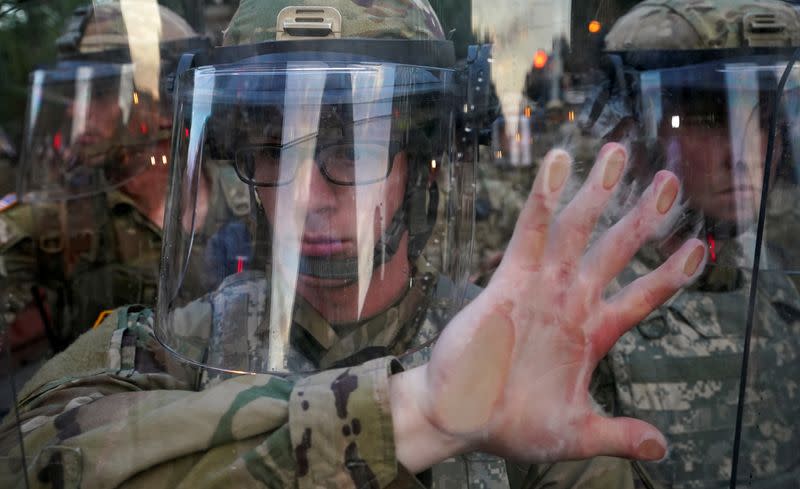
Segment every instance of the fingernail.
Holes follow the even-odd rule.
[[[569,173],[569,158],[564,154],[560,154],[550,164],[548,176],[548,186],[552,192],[559,190],[565,182]]]
[[[678,186],[673,182],[667,181],[662,187],[658,196],[657,203],[657,209],[659,213],[664,214],[671,208],[676,198],[678,191]]]
[[[666,447],[664,446],[658,441],[654,439],[646,439],[641,443],[637,449],[637,454],[640,458],[651,461],[661,460],[666,455]]]
[[[625,153],[621,150],[616,150],[608,157],[603,177],[603,187],[607,190],[611,189],[619,180],[622,174],[625,162]]]
[[[690,276],[694,275],[699,265],[705,256],[705,247],[699,244],[692,252],[687,259],[684,265],[684,271],[685,275]]]

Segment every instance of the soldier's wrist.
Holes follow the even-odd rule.
[[[390,395],[396,454],[399,462],[412,473],[418,473],[450,457],[466,452],[471,449],[469,439],[443,431],[432,422],[426,413],[425,404],[430,398],[428,390],[426,369],[427,364],[408,371],[397,373],[390,378]]]

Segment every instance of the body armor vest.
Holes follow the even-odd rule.
[[[644,419],[664,431],[672,446],[665,461],[645,465],[655,480],[673,488],[726,487],[730,477],[751,277],[749,270],[713,266],[692,288],[681,292],[621,339],[609,355],[615,383],[616,414]],[[798,381],[800,377],[800,296],[791,281],[782,273],[762,271],[758,280],[739,464],[738,479],[750,481],[748,487],[795,488],[800,480],[800,437],[795,425],[800,416]],[[626,270],[626,284],[649,269],[639,263]]]

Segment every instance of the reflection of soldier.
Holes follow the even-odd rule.
[[[294,486],[383,487],[393,483],[407,487],[427,482],[443,487],[550,486],[630,487],[630,471],[625,459],[603,459],[533,467],[506,465],[503,456],[535,462],[578,459],[600,454],[656,459],[663,455],[664,441],[652,427],[633,420],[610,420],[596,413],[587,388],[590,371],[628,323],[635,322],[650,310],[641,306],[644,296],[660,302],[693,277],[705,248],[692,239],[663,270],[646,277],[622,302],[600,303],[597,295],[641,243],[635,225],[617,226],[631,252],[626,254],[609,245],[594,250],[605,267],[580,268],[579,277],[566,278],[562,265],[579,265],[588,235],[580,225],[587,209],[601,208],[621,176],[626,154],[614,144],[601,154],[587,192],[547,230],[553,206],[568,177],[570,162],[564,151],[549,154],[497,279],[439,334],[468,294],[463,258],[471,243],[471,178],[460,179],[463,166],[445,157],[453,145],[452,51],[428,2],[387,0],[364,3],[343,0],[327,7],[282,6],[255,0],[242,2],[226,34],[227,47],[194,59],[200,66],[181,75],[176,112],[178,143],[169,200],[157,310],[123,307],[43,368],[22,394],[20,419],[32,484],[147,487]],[[243,241],[254,245],[254,259],[194,296],[185,298],[184,271],[204,266],[224,271],[224,263],[189,261],[199,205],[192,197],[193,172],[211,157],[225,159],[248,186],[252,207]],[[660,221],[649,198],[636,208],[646,219]],[[428,266],[428,254],[441,256],[439,271]],[[19,467],[19,451],[0,462]],[[556,246],[540,253],[531,244],[547,242]],[[677,180],[671,175],[663,188],[677,190]],[[433,224],[439,215],[447,221],[437,230]],[[394,353],[411,369],[403,373]]]
[[[78,8],[65,34],[59,39],[60,59],[55,66],[32,73],[32,88],[25,151],[20,166],[22,195],[7,195],[10,204],[0,212],[0,277],[15,285],[8,290],[11,342],[15,349],[36,345],[46,332],[51,348],[60,350],[92,324],[104,308],[131,303],[154,303],[155,298],[168,167],[171,108],[163,79],[183,51],[207,45],[183,19],[164,7],[151,12],[140,2],[128,7],[126,25],[118,7]],[[224,214],[247,214],[249,207],[246,191],[231,170],[210,165],[205,169],[200,194]],[[135,50],[128,47],[138,18],[154,14],[161,22],[161,46],[154,41],[155,52],[147,50],[147,40],[135,39]],[[215,234],[219,215],[206,221],[203,237]],[[33,284],[47,292],[36,297],[31,294]]]
[[[672,448],[663,462],[648,467],[654,479],[670,488],[725,487],[735,464],[737,482],[755,487],[800,488],[800,438],[796,426],[800,416],[800,392],[796,389],[800,371],[800,342],[797,335],[800,318],[800,295],[783,271],[785,254],[768,233],[765,238],[755,302],[750,306],[757,216],[761,198],[770,122],[777,120],[776,154],[770,164],[773,176],[784,171],[792,149],[786,136],[798,117],[795,94],[800,78],[796,68],[791,72],[778,113],[771,112],[786,58],[770,47],[800,46],[800,17],[784,2],[658,0],[642,2],[618,21],[607,36],[607,50],[618,57],[637,98],[628,102],[629,113],[615,109],[627,105],[611,103],[600,113],[594,130],[619,136],[626,130],[638,155],[634,178],[646,177],[660,168],[670,168],[682,178],[687,208],[661,242],[641,254],[623,275],[623,284],[657,267],[676,236],[700,232],[710,245],[709,265],[698,281],[652,314],[615,346],[607,360],[615,382],[609,395],[618,414],[646,418],[668,433]],[[749,306],[754,307],[754,327],[744,406],[740,405],[740,384]],[[742,422],[739,450],[734,452],[738,414]],[[771,205],[767,215],[781,214],[778,206]],[[760,48],[760,57],[740,48]],[[772,193],[768,203],[785,197]],[[797,246],[795,227],[790,246]]]

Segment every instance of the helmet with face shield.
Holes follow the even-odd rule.
[[[797,393],[794,387],[800,368],[800,346],[794,326],[800,316],[800,297],[793,277],[798,264],[797,243],[797,125],[800,112],[800,68],[795,64],[800,44],[800,15],[783,1],[745,1],[646,0],[618,20],[606,36],[608,78],[586,110],[582,122],[599,136],[629,142],[632,156],[629,191],[618,194],[623,206],[658,170],[669,169],[682,180],[681,205],[673,207],[673,219],[652,245],[644,248],[621,277],[624,285],[657,267],[682,238],[695,235],[708,241],[708,265],[695,283],[651,314],[624,338],[608,358],[615,380],[617,414],[642,418],[663,429],[674,445],[663,462],[645,466],[656,483],[670,487],[745,485],[786,488],[798,481]]]
[[[797,111],[800,68],[791,63],[792,47],[800,45],[800,16],[783,2],[759,2],[736,1],[723,4],[680,1],[646,1],[616,22],[606,38],[608,81],[585,110],[581,122],[596,135],[629,141],[639,162],[632,171],[635,179],[643,181],[661,168],[669,169],[681,176],[687,207],[672,232],[700,232],[711,240],[711,264],[721,264],[734,255],[714,253],[716,241],[752,237],[761,203],[765,164],[770,167],[772,182],[796,182],[793,145],[797,128]],[[752,263],[752,255],[747,262],[726,264],[746,267]],[[766,163],[768,144],[772,142],[771,161]],[[779,86],[783,75],[787,79]]]
[[[453,150],[457,88],[452,44],[444,40],[441,28],[428,2],[383,0],[366,7],[351,1],[320,2],[324,7],[250,1],[241,4],[225,36],[226,46],[188,61],[193,66],[179,75],[176,103],[176,143],[155,332],[162,343],[185,360],[224,372],[285,372],[308,371],[363,361],[376,356],[402,353],[436,336],[428,318],[434,311],[444,319],[459,307],[465,293],[472,220],[471,162],[458,160]],[[195,218],[196,190],[194,179],[204,164],[221,160],[233,165],[239,178],[249,186],[253,211],[247,224],[239,223],[242,239],[230,243],[215,273],[225,277],[220,286],[193,300],[179,300],[186,270],[208,264],[190,260]]]
[[[31,72],[27,118],[20,165],[19,191],[23,200],[32,202],[69,199],[96,194],[119,186],[151,166],[165,164],[168,154],[172,108],[166,84],[167,76],[174,68],[178,58],[183,52],[207,48],[208,41],[200,36],[180,17],[172,11],[153,2],[110,2],[78,8],[57,43],[60,58],[53,64]]]
[[[155,215],[163,206],[167,179],[172,109],[168,78],[182,52],[207,48],[208,43],[175,13],[153,1],[107,2],[77,9],[57,43],[59,54],[57,61],[32,71],[22,153],[18,171],[18,191],[25,210],[12,217],[34,244],[5,250],[7,258],[26,265],[8,273],[10,280],[32,280],[49,291],[46,302],[53,315],[40,314],[43,323],[53,322],[51,346],[57,351],[89,327],[104,309],[128,303],[154,303],[160,248],[161,218]]]

